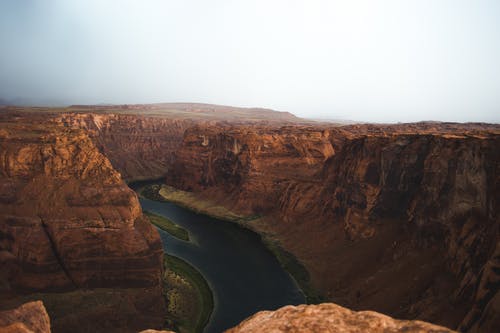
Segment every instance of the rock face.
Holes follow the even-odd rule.
[[[337,128],[302,126],[283,127],[255,126],[196,127],[188,130],[166,183],[184,190],[194,191],[238,212],[267,216],[267,223],[254,226],[258,230],[273,234],[308,267],[314,283],[330,299],[356,309],[372,309],[400,317],[425,319],[467,331],[488,331],[488,327],[500,327],[498,313],[499,221],[498,216],[500,127],[493,125],[469,124],[423,124],[396,126],[349,126]]]
[[[53,332],[87,332],[91,331],[134,332],[147,327],[161,327],[164,320],[165,306],[161,291],[161,281],[163,249],[158,233],[144,217],[135,193],[128,188],[110,162],[97,148],[85,131],[68,127],[54,120],[54,115],[41,113],[5,113],[0,116],[0,265],[0,308],[11,308],[33,299],[43,299],[51,318]]]
[[[0,239],[1,257],[10,270],[4,273],[7,283],[3,288],[19,290],[58,290],[79,287],[109,287],[158,286],[162,269],[161,261],[163,250],[157,231],[145,220],[135,193],[126,186],[107,158],[98,151],[90,138],[83,131],[65,128],[45,121],[42,116],[18,117],[7,115],[1,120],[0,145]]]
[[[268,213],[276,209],[281,193],[291,181],[296,180],[311,184],[319,183],[315,176],[321,169],[322,165],[334,152],[329,132],[307,127],[292,127],[286,128],[263,127],[197,126],[186,131],[182,148],[176,152],[176,160],[167,181],[180,189],[196,192],[213,189],[222,198],[229,194],[233,205],[240,211],[248,213]]]
[[[5,333],[51,333],[50,324],[50,320],[43,304],[41,301],[37,301],[24,304],[15,309],[6,311],[0,312],[0,332]]]
[[[236,327],[225,332],[230,333],[277,332],[298,332],[312,332],[359,333],[363,332],[378,333],[396,333],[400,332],[415,333],[453,333],[448,329],[420,321],[411,321],[397,320],[379,313],[370,311],[356,312],[332,303],[318,305],[287,306],[275,311],[262,311],[245,320]],[[42,302],[38,301],[24,304],[13,310],[0,312],[0,332],[41,333],[51,333],[49,317]],[[161,331],[149,329],[139,333],[171,333],[171,331]]]
[[[111,162],[114,168],[120,172],[124,180],[131,181],[146,179],[156,179],[164,177],[173,161],[174,152],[179,148],[182,142],[184,131],[189,127],[193,125],[194,121],[189,119],[174,119],[155,116],[149,116],[118,114],[101,114],[93,113],[65,113],[54,116],[54,121],[67,127],[83,129],[87,133],[98,148]]]
[[[288,333],[311,333],[315,332],[336,333],[396,333],[400,332],[415,333],[450,333],[454,332],[446,328],[419,321],[409,321],[397,320],[379,313],[370,311],[355,312],[337,305],[329,303],[318,305],[311,305],[289,306],[284,307],[275,311],[265,311],[259,312],[241,323],[236,327],[225,332],[228,333],[255,333],[259,332]]]

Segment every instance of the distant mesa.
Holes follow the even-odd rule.
[[[223,120],[260,121],[304,122],[305,120],[296,116],[289,112],[279,111],[265,108],[249,107],[238,107],[199,103],[156,103],[152,104],[123,104],[119,105],[109,104],[85,105],[72,105],[67,108],[71,111],[75,111],[79,112],[86,111],[110,111],[117,112],[140,111],[147,114],[156,114],[176,116],[185,116],[190,115],[194,117],[215,118]]]

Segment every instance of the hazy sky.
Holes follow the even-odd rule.
[[[241,106],[258,106],[293,112],[301,116],[377,121],[397,121],[436,120],[500,122],[500,0],[388,0],[384,1],[284,0],[171,0],[94,0],[0,0],[0,99],[23,100],[38,103],[95,103],[202,102]]]

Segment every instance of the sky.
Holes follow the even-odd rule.
[[[21,103],[42,104],[152,103],[157,102],[199,102],[238,106],[265,107],[291,112],[301,117],[383,122],[401,122],[427,120],[500,122],[500,0],[250,0],[246,1],[226,0],[0,0],[0,99]]]

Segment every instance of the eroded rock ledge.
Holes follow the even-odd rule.
[[[50,333],[51,331],[50,320],[42,301],[36,301],[34,302],[26,303],[14,309],[0,312],[0,332],[5,333]]]
[[[262,332],[285,333],[314,333],[318,332],[327,333],[396,333],[400,332],[411,333],[453,333],[453,331],[443,327],[420,321],[397,320],[373,311],[364,311],[356,312],[332,303],[324,303],[326,304],[314,305],[286,306],[275,311],[265,311],[259,312],[244,321],[237,326],[231,329],[226,331],[226,333],[258,333]]]
[[[233,328],[226,331],[226,333],[259,333],[263,332],[284,333],[398,333],[451,333],[456,332],[446,328],[420,321],[397,320],[373,311],[364,311],[356,312],[332,303],[326,303],[317,305],[286,306],[275,311],[260,311]],[[7,333],[17,332],[22,333],[51,333],[50,321],[42,302],[38,301],[24,304],[16,309],[0,312],[0,332]],[[161,331],[149,329],[139,333],[173,333],[170,331]]]

